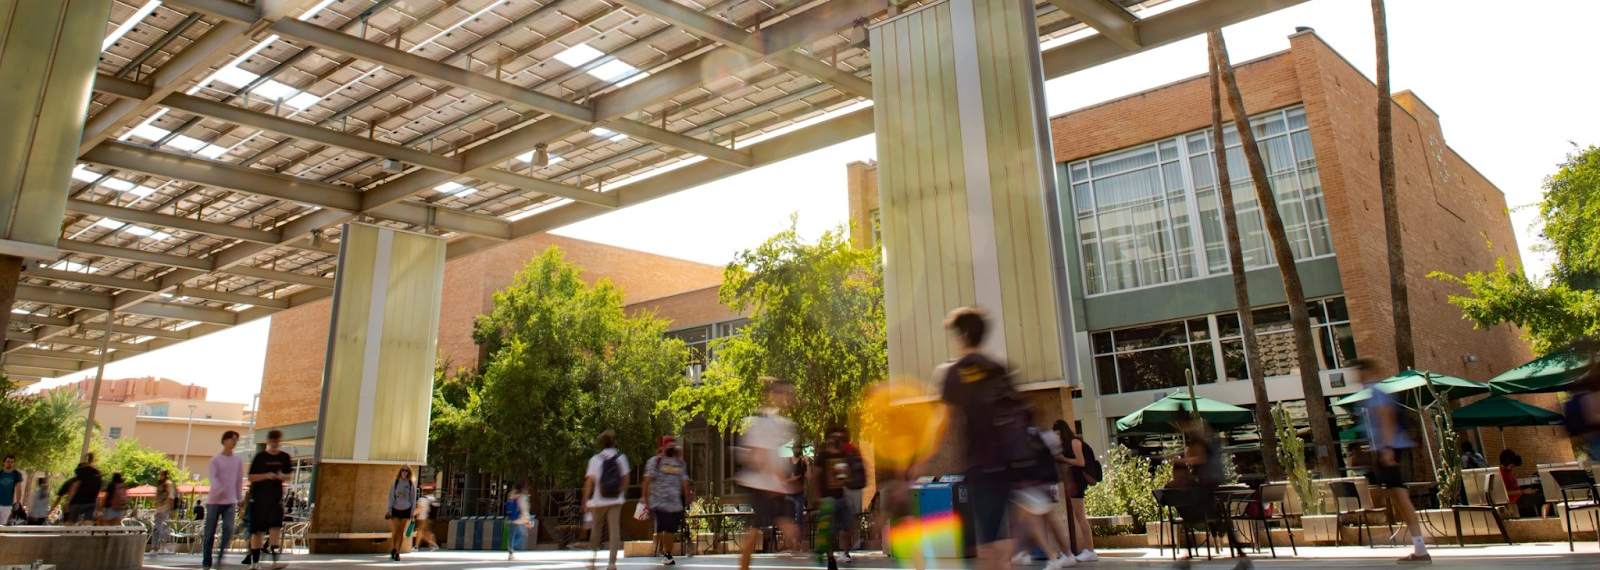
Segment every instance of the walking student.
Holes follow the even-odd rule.
[[[417,498],[416,486],[411,477],[412,473],[409,466],[402,466],[397,473],[396,477],[391,486],[388,499],[385,518],[389,520],[390,528],[391,560],[396,561],[400,560],[399,552],[402,542],[406,525],[411,521]]]
[[[814,480],[818,498],[831,504],[825,509],[832,513],[831,525],[843,558],[836,558],[831,547],[826,554],[829,568],[835,568],[840,560],[846,563],[853,562],[850,551],[855,534],[853,530],[857,525],[857,512],[852,508],[846,492],[858,482],[864,487],[864,464],[859,453],[852,453],[846,446],[848,442],[847,430],[841,426],[835,425],[827,429],[822,449],[818,452]]]
[[[1004,365],[983,353],[981,347],[986,335],[988,323],[981,309],[968,307],[955,310],[946,318],[944,325],[951,337],[953,351],[958,359],[944,367],[942,400],[949,406],[953,416],[964,417],[963,449],[961,455],[972,504],[978,558],[977,570],[1005,570],[1016,545],[1005,532],[1012,487],[1008,450],[1025,446],[1020,416],[1007,401],[1015,395]]]
[[[69,525],[85,525],[92,524],[95,518],[96,503],[102,481],[101,474],[94,465],[95,458],[93,453],[86,453],[76,470],[73,478],[68,480],[57,493],[57,502],[65,501],[62,519],[63,523]]]
[[[16,505],[22,502],[23,495],[22,484],[25,480],[23,475],[15,469],[15,457],[7,454],[3,461],[3,468],[0,468],[0,525],[9,525],[12,513]]]
[[[123,474],[119,472],[113,474],[105,488],[101,511],[96,524],[102,526],[118,526],[126,516],[128,504]]]
[[[177,493],[174,485],[170,479],[170,472],[163,469],[159,474],[155,486],[153,525],[151,541],[151,549],[147,555],[152,557],[159,556],[168,534],[168,528],[167,524],[174,507]]]
[[[50,516],[52,509],[48,487],[48,480],[44,477],[38,477],[27,506],[28,524],[36,526],[46,524]]]
[[[681,457],[675,438],[669,436],[662,438],[662,451],[645,463],[641,494],[654,521],[655,545],[664,565],[675,565],[672,550],[685,518],[685,506],[692,501],[692,491],[686,465]]]
[[[510,539],[507,543],[508,551],[508,560],[514,560],[515,551],[523,549],[526,537],[532,526],[529,501],[525,482],[519,482],[514,485],[507,498],[505,509],[505,518]]]
[[[430,551],[437,551],[438,547],[433,533],[431,517],[433,509],[437,503],[437,499],[433,494],[432,488],[425,488],[423,493],[418,499],[415,511],[414,520],[416,531],[414,550],[418,550],[425,545],[429,547]]]
[[[285,567],[278,561],[284,515],[283,508],[283,483],[291,477],[293,469],[292,457],[281,449],[282,431],[274,429],[268,432],[264,450],[253,457],[249,470],[250,491],[249,520],[251,569],[258,568],[263,552],[271,554],[273,562],[271,568],[276,569]]]
[[[223,553],[233,537],[235,513],[240,501],[241,485],[244,477],[242,459],[234,453],[240,434],[233,430],[227,430],[221,437],[222,451],[211,458],[208,464],[208,477],[211,483],[210,492],[206,501],[202,540],[202,568],[209,569],[213,567],[213,551],[218,568],[223,565]],[[219,544],[215,539],[220,522],[222,536]]]
[[[1400,559],[1400,563],[1431,564],[1431,555],[1427,552],[1418,516],[1411,501],[1402,467],[1408,455],[1416,445],[1402,424],[1400,408],[1393,396],[1375,385],[1380,379],[1373,360],[1360,358],[1348,363],[1372,395],[1362,405],[1364,423],[1371,442],[1374,470],[1374,483],[1385,490],[1389,500],[1390,512],[1405,523],[1412,538],[1413,552]]]
[[[790,495],[793,511],[792,515],[797,528],[806,529],[805,514],[807,503],[806,489],[809,485],[810,480],[808,476],[809,463],[804,453],[806,445],[796,440],[792,445],[791,450],[790,465],[791,469],[789,477],[784,480],[796,490]]]
[[[739,558],[739,570],[748,570],[754,553],[762,539],[761,529],[776,527],[784,543],[779,550],[790,550],[798,533],[792,517],[786,515],[789,504],[788,497],[796,491],[789,481],[791,466],[781,455],[781,448],[795,439],[794,424],[782,414],[794,405],[794,385],[788,381],[764,376],[761,381],[765,383],[763,407],[753,416],[746,418],[736,451],[741,470],[733,477],[752,505],[751,530],[744,535]]]
[[[589,567],[594,569],[603,531],[609,535],[608,547],[609,559],[607,570],[616,570],[617,559],[622,543],[620,535],[621,510],[625,500],[624,494],[627,478],[630,472],[627,458],[616,448],[615,434],[608,429],[599,436],[598,441],[601,451],[589,459],[581,497],[589,497],[585,507],[592,516],[593,526],[590,536],[590,547],[593,552]]]

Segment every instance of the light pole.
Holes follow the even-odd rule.
[[[187,474],[187,463],[189,456],[189,449],[195,412],[197,405],[193,404],[189,404],[189,419],[185,442],[182,466],[183,471]]]

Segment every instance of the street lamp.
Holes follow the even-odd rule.
[[[189,449],[195,412],[197,405],[189,403],[188,408],[190,413],[184,448],[184,455],[182,465],[183,472],[187,472],[187,461],[189,457]]]

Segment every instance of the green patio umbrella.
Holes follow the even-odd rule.
[[[1343,442],[1359,442],[1368,440],[1363,426],[1357,425],[1345,429],[1339,432],[1338,439]]]
[[[1412,369],[1378,382],[1375,386],[1391,394],[1405,393],[1414,390],[1421,390],[1418,394],[1418,403],[1427,403],[1431,397],[1427,391],[1426,386],[1430,378],[1436,390],[1452,398],[1484,393],[1491,389],[1486,384],[1451,376]],[[1372,386],[1333,402],[1338,406],[1349,406],[1366,400],[1371,397]]]
[[[1200,416],[1205,422],[1218,429],[1230,429],[1254,423],[1253,413],[1247,409],[1207,398],[1192,396],[1184,391],[1177,391],[1172,394],[1138,410],[1118,420],[1116,426],[1119,433],[1139,433],[1144,434],[1175,433],[1179,431],[1175,424],[1181,414],[1197,409]]]
[[[1492,391],[1497,394],[1555,392],[1567,390],[1568,386],[1582,376],[1595,357],[1592,348],[1580,348],[1580,343],[1573,343],[1508,371],[1490,380],[1489,385]]]
[[[1456,410],[1452,415],[1456,428],[1532,426],[1539,426],[1560,424],[1564,417],[1558,413],[1518,401],[1502,395],[1495,395]]]

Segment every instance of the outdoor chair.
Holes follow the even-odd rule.
[[[1600,496],[1597,496],[1595,483],[1589,478],[1589,474],[1579,468],[1568,470],[1555,470],[1548,472],[1556,484],[1560,493],[1560,504],[1565,512],[1566,530],[1570,550],[1575,552],[1573,522],[1575,512],[1589,511],[1594,518],[1597,540],[1600,540]]]
[[[1566,463],[1539,464],[1536,468],[1544,501],[1544,507],[1543,511],[1545,516],[1554,516],[1554,510],[1556,505],[1562,502],[1560,486],[1550,474],[1552,471],[1565,470],[1577,470],[1582,468],[1579,462],[1568,462]]]
[[[1189,506],[1197,499],[1187,489],[1165,488],[1152,491],[1162,515],[1158,530],[1158,545],[1164,545],[1164,538],[1171,537],[1174,546],[1172,556],[1175,561],[1180,550],[1187,549],[1191,559],[1195,557],[1196,543],[1193,523],[1206,528],[1206,542],[1204,546],[1209,561],[1212,555],[1213,546],[1207,521],[1187,521],[1181,511]],[[1179,538],[1180,528],[1184,539]]]
[[[1290,527],[1287,509],[1288,482],[1262,484],[1252,498],[1231,500],[1230,508],[1237,507],[1232,518],[1236,521],[1249,521],[1253,541],[1259,551],[1259,536],[1265,535],[1272,557],[1276,558],[1275,546],[1271,531],[1275,523],[1288,531]],[[1287,532],[1293,553],[1298,556],[1297,546],[1292,532]],[[1255,532],[1256,527],[1261,529],[1260,535]]]
[[[1467,495],[1467,504],[1453,505],[1451,509],[1455,522],[1458,545],[1464,547],[1464,531],[1461,520],[1461,513],[1465,511],[1469,512],[1488,513],[1493,517],[1502,536],[1509,545],[1515,544],[1509,536],[1500,509],[1510,506],[1509,495],[1498,472],[1488,472],[1481,489],[1470,489],[1475,485],[1467,485],[1464,491]]]
[[[1355,484],[1347,481],[1336,481],[1329,484],[1337,509],[1337,519],[1341,526],[1348,517],[1354,517],[1358,525],[1358,542],[1362,534],[1366,534],[1366,545],[1370,547],[1374,545],[1371,532],[1370,515],[1377,515],[1387,517],[1387,508],[1377,508],[1369,506],[1364,502]],[[1336,531],[1336,545],[1341,540]],[[1355,508],[1346,507],[1353,503]]]

